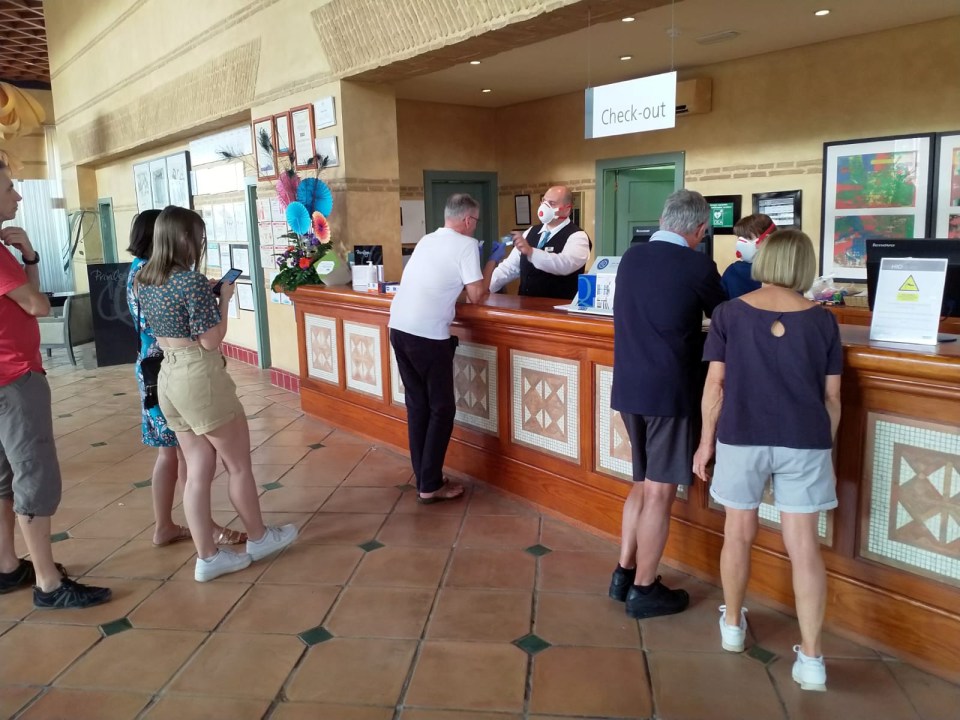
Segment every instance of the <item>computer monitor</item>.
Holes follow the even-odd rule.
[[[960,317],[960,239],[902,239],[868,238],[866,242],[866,264],[869,309],[874,307],[880,265],[883,258],[920,258],[939,259],[946,258],[948,262],[941,314],[945,317]]]
[[[646,225],[636,225],[632,227],[631,241],[631,245],[642,242],[648,242],[653,234],[660,229],[658,226]],[[711,258],[713,257],[713,244],[714,230],[710,225],[701,242],[695,249]]]

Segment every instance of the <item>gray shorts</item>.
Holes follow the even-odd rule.
[[[733,509],[750,510],[759,508],[767,479],[772,478],[776,508],[782,512],[795,513],[813,513],[838,507],[831,449],[798,449],[764,446],[733,446],[717,442],[716,463],[710,494],[716,502]]]
[[[631,443],[633,480],[638,483],[646,480],[688,487],[692,482],[692,462],[695,446],[695,437],[699,432],[695,426],[694,420],[688,417],[669,417],[649,416],[620,412]]]
[[[54,515],[59,505],[62,487],[60,470],[56,453],[52,419],[51,394],[45,374],[29,372],[10,384],[0,387],[0,499],[13,498],[13,510],[19,515],[47,517]]]

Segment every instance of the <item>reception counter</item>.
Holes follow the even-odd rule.
[[[866,326],[842,325],[845,354],[842,418],[836,448],[839,508],[820,517],[819,530],[829,577],[827,626],[916,662],[948,678],[960,679],[960,440],[960,348],[956,342],[929,349],[871,344]],[[609,408],[613,357],[613,322],[608,318],[567,314],[553,308],[559,301],[496,295],[481,305],[459,304],[453,330],[461,340],[455,362],[457,421],[446,464],[452,469],[500,487],[565,516],[618,536],[622,503],[629,489],[632,456],[621,418]],[[302,407],[308,414],[399,448],[407,447],[403,390],[388,338],[389,297],[354,292],[348,288],[304,287],[294,293],[300,353]],[[697,481],[675,504],[667,561],[718,583],[724,512],[711,501],[705,485]],[[751,592],[792,608],[791,577],[775,508],[766,502],[760,509],[762,526],[754,553]]]

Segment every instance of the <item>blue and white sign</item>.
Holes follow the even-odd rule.
[[[676,95],[677,75],[675,71],[663,74],[585,89],[585,135],[587,139],[642,132],[676,127]]]

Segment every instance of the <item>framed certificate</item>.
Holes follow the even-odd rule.
[[[295,168],[301,168],[311,167],[314,162],[314,140],[315,142],[313,111],[313,104],[294,108],[290,112],[293,148],[295,156]]]
[[[253,141],[256,160],[258,180],[270,180],[278,177],[276,158],[276,149],[275,130],[272,116],[255,120],[253,124]]]
[[[278,159],[289,154],[292,147],[291,139],[290,120],[289,113],[283,113],[274,116],[275,138],[276,154]]]

